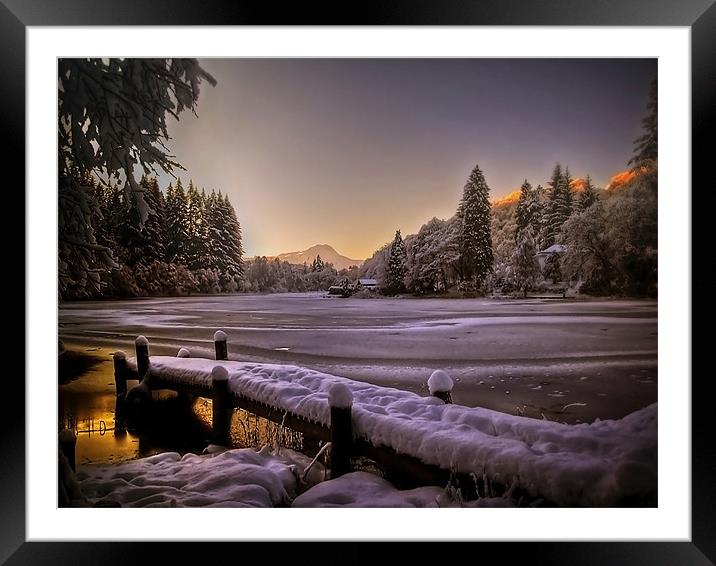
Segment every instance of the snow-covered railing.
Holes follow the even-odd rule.
[[[495,483],[532,497],[563,506],[654,505],[656,500],[657,408],[656,403],[621,419],[573,425],[510,415],[486,409],[449,404],[452,379],[439,369],[428,380],[431,397],[339,377],[296,366],[194,358],[183,348],[180,357],[148,356],[139,337],[136,359],[125,359],[120,352],[114,357],[118,396],[126,389],[126,377],[137,377],[138,368],[147,368],[141,382],[126,394],[127,403],[141,403],[151,397],[151,390],[165,388],[213,399],[213,430],[216,441],[227,443],[231,411],[237,406],[313,437],[331,441],[333,473],[338,476],[349,469],[351,455],[364,455],[392,468],[408,471],[418,483],[444,484],[456,475],[463,488],[470,482],[478,492]],[[228,358],[225,333],[218,331],[214,341],[225,345],[216,347],[216,354]]]

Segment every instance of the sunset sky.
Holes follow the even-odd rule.
[[[546,182],[556,161],[568,165],[574,177],[589,174],[602,187],[613,174],[625,169],[646,110],[649,82],[656,73],[656,60],[632,59],[206,59],[201,65],[219,81],[215,88],[204,83],[195,117],[188,113],[170,124],[171,150],[188,171],[180,173],[186,186],[190,177],[200,187],[227,191],[241,221],[246,255],[270,255],[303,249],[317,243],[328,243],[350,258],[363,259],[391,238],[398,227],[405,234],[415,233],[431,217],[447,218],[454,214],[464,183],[476,163],[482,168],[494,199],[519,187],[525,177],[534,184]],[[165,188],[170,179],[162,176],[160,185]]]

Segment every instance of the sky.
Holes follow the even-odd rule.
[[[397,228],[405,235],[417,232],[431,217],[448,218],[454,214],[469,172],[479,164],[494,200],[518,188],[526,177],[533,185],[547,182],[556,161],[568,166],[573,177],[591,175],[599,187],[606,185],[612,175],[625,169],[646,112],[649,84],[657,72],[655,59],[216,59],[201,59],[201,65],[218,80],[215,88],[203,82],[195,116],[187,112],[169,123],[170,149],[186,170],[179,173],[185,185],[190,178],[198,186],[228,193],[242,227],[246,256],[275,255],[325,243],[352,259],[364,259],[393,237]],[[162,175],[159,182],[164,189],[171,179]]]

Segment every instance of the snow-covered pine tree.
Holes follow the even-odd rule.
[[[646,117],[642,119],[642,125],[644,132],[634,143],[634,154],[628,163],[634,171],[644,168],[648,170],[656,167],[658,156],[658,88],[657,79],[655,76],[650,85],[649,98],[647,106],[648,113]]]
[[[577,201],[577,209],[581,212],[593,205],[599,199],[596,187],[593,184],[589,175],[588,174],[585,180],[584,188]]]
[[[571,190],[569,186],[569,173],[567,169],[564,173],[560,164],[556,163],[552,176],[549,183],[548,194],[548,200],[543,220],[542,246],[546,248],[557,242],[560,236],[562,226],[571,214],[572,205],[571,200]]]
[[[568,166],[564,168],[563,189],[561,204],[563,213],[566,214],[565,220],[571,216],[573,209],[573,200],[574,202],[572,186],[573,180],[570,174]],[[560,230],[561,232],[561,225]]]
[[[168,237],[166,259],[167,263],[176,263],[182,265],[188,265],[188,259],[190,242],[188,212],[187,196],[180,179],[177,179],[175,187],[169,186],[167,193],[166,202],[167,231]]]
[[[220,192],[216,200],[222,212],[223,222],[222,236],[224,240],[223,248],[225,251],[223,258],[223,264],[220,268],[220,280],[223,290],[228,291],[236,291],[240,286],[243,281],[245,269],[243,255],[243,250],[241,228],[234,209],[229,200],[228,194],[222,197]]]
[[[491,206],[489,200],[489,188],[479,167],[476,165],[470,175],[464,188],[463,196],[458,208],[457,215],[461,221],[460,242],[460,269],[463,281],[470,287],[480,287],[493,267],[493,254],[491,234]]]
[[[107,247],[97,245],[93,230],[93,217],[96,213],[95,204],[89,194],[79,194],[90,189],[85,181],[91,174],[100,172],[113,181],[124,183],[124,201],[135,205],[143,222],[149,213],[150,207],[144,198],[145,192],[134,176],[135,166],[140,166],[144,171],[161,170],[171,173],[174,167],[182,167],[170,157],[164,142],[168,140],[166,116],[170,115],[178,120],[181,113],[188,109],[195,112],[202,80],[215,86],[216,80],[201,68],[196,59],[96,58],[61,58],[58,62],[58,210],[58,260],[59,292],[61,297],[86,297],[98,291],[95,284],[99,273],[117,266]]]
[[[144,191],[144,200],[148,207],[148,214],[143,223],[141,209],[134,200],[130,201],[128,211],[120,229],[120,242],[126,251],[126,264],[131,267],[141,263],[146,266],[156,261],[162,261],[166,254],[166,246],[165,237],[166,231],[164,202],[156,180],[143,175],[140,184]]]
[[[543,270],[543,274],[545,278],[551,280],[554,285],[562,279],[561,264],[561,259],[558,253],[553,252],[546,258]]]
[[[511,258],[511,272],[516,288],[523,291],[525,298],[530,287],[534,285],[540,274],[539,266],[536,259],[537,248],[532,226],[528,224],[519,232],[516,243],[516,246]]]
[[[223,194],[212,191],[206,198],[206,212],[205,217],[206,223],[207,241],[206,250],[207,254],[204,263],[206,268],[214,270],[218,273],[221,273],[224,263],[224,258],[228,255],[227,228],[228,221],[225,217],[225,212],[223,204]]]
[[[205,199],[194,184],[192,180],[190,180],[186,195],[187,205],[187,231],[189,236],[187,250],[187,265],[192,271],[208,267],[205,264],[207,256],[207,241],[208,235],[206,219],[206,204]]]
[[[324,270],[325,265],[319,254],[318,254],[316,258],[314,260],[312,264],[312,272],[320,272]]]
[[[203,187],[200,192],[201,214],[200,222],[198,226],[198,237],[201,244],[199,247],[199,263],[203,269],[211,269],[211,266],[214,262],[212,257],[213,251],[211,247],[213,242],[210,233],[210,227],[208,221],[208,201],[209,197]]]
[[[107,245],[98,242],[94,227],[103,222],[102,213],[96,198],[96,184],[89,172],[81,174],[75,170],[72,179],[67,179],[61,175],[59,180],[58,235],[58,291],[61,298],[90,298],[101,294],[103,275],[117,266],[113,258],[112,251]]]
[[[397,294],[405,291],[405,277],[407,273],[407,254],[405,244],[402,238],[400,230],[396,230],[395,236],[393,242],[391,243],[387,266],[384,291],[389,294]]]
[[[657,193],[658,189],[658,98],[657,79],[655,76],[650,85],[649,99],[647,105],[648,115],[641,121],[644,132],[634,143],[634,154],[628,163],[637,175],[636,181],[648,190]]]
[[[97,204],[99,211],[98,221],[93,223],[94,232],[97,243],[110,249],[116,261],[119,257],[119,246],[117,242],[117,228],[121,223],[119,216],[124,214],[126,207],[122,204],[121,192],[115,184],[107,185],[100,183],[96,183],[92,194],[94,199]]]
[[[516,225],[515,240],[519,237],[520,232],[527,227],[531,226],[533,231],[533,235],[539,234],[542,210],[540,199],[541,185],[537,189],[533,189],[530,183],[525,179],[524,183],[522,184],[515,214]]]

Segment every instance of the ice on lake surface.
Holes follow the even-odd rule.
[[[596,418],[619,418],[657,400],[657,305],[655,301],[621,300],[576,301],[467,299],[388,299],[328,298],[320,294],[233,295],[70,303],[59,306],[60,337],[68,344],[133,351],[135,337],[145,335],[149,341],[151,354],[175,355],[181,346],[190,349],[192,357],[214,357],[213,335],[217,329],[227,333],[230,359],[293,364],[341,376],[404,389],[428,396],[427,379],[435,369],[445,369],[456,382],[452,397],[456,403],[565,422],[590,422]]]

